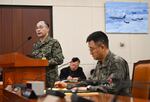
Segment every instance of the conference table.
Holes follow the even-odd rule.
[[[4,102],[71,102],[71,97],[72,93],[65,93],[66,95],[64,99],[58,98],[59,97],[53,98],[56,96],[48,95],[44,95],[41,97],[36,98],[38,99],[29,99],[25,97],[20,94],[12,92],[12,91],[5,90],[3,91],[4,93]],[[87,99],[89,100],[93,100],[95,102],[113,102],[112,99],[113,101],[114,97],[116,97],[115,95],[102,93],[96,92],[83,92],[81,93],[77,93],[77,95]],[[115,102],[150,102],[150,100],[148,100],[137,98],[130,97],[124,96],[117,96],[117,101]],[[50,101],[45,101],[48,100]]]

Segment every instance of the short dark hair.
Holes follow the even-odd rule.
[[[71,61],[72,62],[76,62],[76,61],[80,62],[80,59],[77,57],[73,57]]]
[[[109,40],[107,36],[104,32],[100,31],[95,31],[97,32],[94,32],[88,36],[86,42],[94,41],[96,43],[100,42],[104,44],[108,49],[109,47]]]

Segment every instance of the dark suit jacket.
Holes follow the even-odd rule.
[[[72,71],[69,66],[68,67],[61,69],[59,78],[61,79],[59,80],[66,80],[68,76],[74,77],[78,77],[80,81],[81,80],[86,80],[86,77],[84,73],[82,68],[81,67],[77,67],[79,68],[75,71]]]

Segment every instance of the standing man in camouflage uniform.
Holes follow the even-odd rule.
[[[107,36],[104,32],[99,31],[95,32],[94,32],[88,36],[87,41],[90,52],[90,53],[95,60],[98,60],[96,67],[92,75],[92,78],[90,79],[97,80],[98,80],[98,83],[92,84],[91,86],[91,84],[86,87],[78,88],[82,90],[100,91],[114,94],[118,94],[118,90],[119,92],[120,90],[122,95],[127,95],[129,92],[129,88],[125,87],[124,89],[123,85],[120,84],[123,82],[127,82],[130,80],[129,75],[129,68],[127,63],[123,58],[116,55],[112,53],[109,49],[109,41]]]
[[[33,47],[32,54],[35,58],[46,58],[48,60],[49,64],[48,68],[47,66],[46,69],[46,87],[53,87],[55,80],[57,80],[58,76],[58,69],[57,65],[59,65],[63,63],[63,61],[64,57],[62,53],[62,49],[59,42],[55,39],[51,38],[49,34],[49,24],[44,21],[39,21],[36,25],[36,30],[37,36],[39,39],[40,40],[35,43],[34,43]]]

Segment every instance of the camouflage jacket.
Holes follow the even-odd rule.
[[[39,58],[46,57],[47,61],[48,59],[49,65],[59,65],[63,63],[63,61],[64,57],[62,53],[62,49],[59,43],[56,39],[54,39],[49,36],[48,36],[44,42],[37,41],[39,42],[34,43],[33,47],[32,54],[35,58]]]
[[[109,52],[105,59],[103,63],[102,63],[98,61],[94,72],[92,75],[92,79],[94,80],[98,80],[103,81],[103,82],[96,86],[91,86],[90,90],[99,90],[97,89],[104,91],[104,92],[113,93],[117,93],[115,92],[120,91],[120,87],[122,87],[120,83],[122,81],[128,81],[130,80],[129,75],[129,70],[128,63],[122,58],[118,56],[117,56],[109,51]],[[125,94],[128,93],[129,93],[129,88],[125,88]]]

